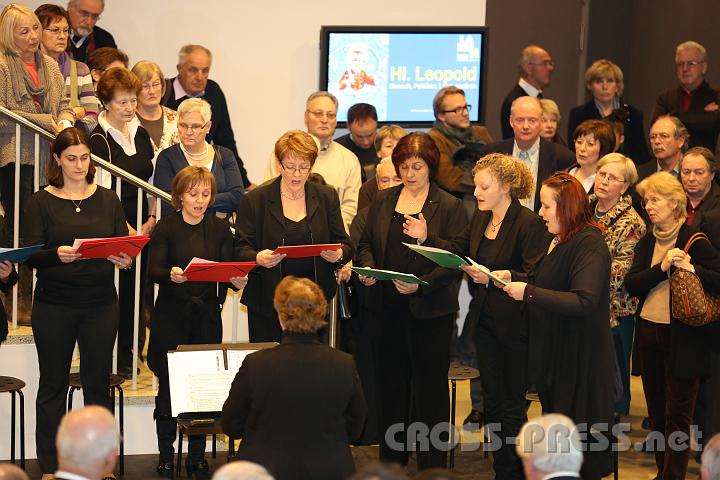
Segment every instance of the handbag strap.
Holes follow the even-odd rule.
[[[77,64],[75,60],[71,60],[70,67],[70,106],[75,107],[80,106],[78,95],[78,77]]]
[[[705,234],[701,232],[697,232],[690,237],[686,243],[685,247],[683,249],[685,253],[688,253],[692,245],[697,241],[703,239],[707,240],[710,243],[709,239]]]

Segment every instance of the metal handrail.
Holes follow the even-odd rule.
[[[92,154],[91,157],[95,164],[103,169],[150,194],[159,198],[171,204],[171,195],[160,189],[131,174],[106,160]],[[10,119],[35,133],[40,135],[51,141],[55,141],[56,136],[23,117],[0,105],[0,114]]]

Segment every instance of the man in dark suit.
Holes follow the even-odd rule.
[[[529,45],[522,50],[518,66],[520,73],[520,77],[518,83],[512,88],[503,101],[501,109],[501,122],[502,138],[506,139],[513,136],[513,131],[509,123],[510,111],[511,106],[514,100],[523,96],[530,96],[536,98],[542,98],[542,90],[548,87],[551,82],[551,76],[554,69],[554,63],[548,52],[542,48],[536,45]]]
[[[112,34],[96,25],[105,7],[104,0],[69,0],[67,8],[72,34],[68,42],[68,52],[77,61],[87,63],[87,56],[93,51],[99,48],[106,47],[118,48]]]
[[[92,405],[80,409],[72,410],[64,417],[59,426],[56,441],[58,461],[58,470],[54,475],[54,479],[81,480],[99,480],[112,474],[117,459],[119,434],[114,416],[107,409],[96,405]]]
[[[509,123],[512,127],[513,134],[512,138],[492,143],[480,149],[480,157],[495,152],[504,153],[526,162],[536,179],[536,188],[532,197],[521,202],[526,206],[536,212],[539,208],[539,192],[542,182],[556,171],[567,169],[575,162],[575,155],[564,146],[540,138],[542,109],[538,99],[527,96],[523,96],[512,102]]]
[[[518,435],[516,443],[516,450],[523,463],[526,480],[539,480],[550,479],[557,480],[578,479],[583,461],[583,452],[578,448],[581,444],[580,435],[578,429],[572,420],[565,415],[556,413],[543,415],[532,419],[525,424]]]
[[[711,211],[720,208],[720,189],[714,180],[717,168],[713,153],[704,147],[693,147],[686,152],[680,163],[680,179],[687,196],[687,224],[696,226],[702,223],[702,217]]]
[[[212,124],[207,137],[207,141],[227,148],[232,151],[237,160],[244,185],[249,186],[247,190],[252,190],[256,185],[250,182],[243,162],[238,152],[225,96],[219,85],[208,77],[212,62],[212,54],[210,50],[200,45],[184,45],[179,51],[177,69],[178,73],[177,77],[167,80],[167,86],[165,95],[162,100],[162,104],[176,111],[182,101],[191,97],[199,97],[205,100],[212,106]]]
[[[663,115],[672,115],[678,117],[687,128],[690,134],[689,147],[703,146],[714,152],[717,145],[718,135],[720,131],[720,101],[718,97],[718,92],[705,81],[705,75],[707,70],[706,51],[704,47],[697,42],[687,41],[677,45],[675,59],[676,71],[680,86],[669,89],[658,96],[651,118],[651,122]]]

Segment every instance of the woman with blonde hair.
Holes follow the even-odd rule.
[[[177,112],[160,104],[167,86],[163,73],[156,63],[147,60],[143,60],[136,63],[131,70],[140,80],[142,87],[138,95],[136,115],[142,126],[149,132],[155,154],[154,162],[159,152],[180,142],[177,126]]]
[[[562,119],[559,108],[556,102],[550,99],[546,99],[542,98],[540,102],[542,109],[542,114],[541,121],[542,127],[540,136],[549,141],[565,146],[567,146],[566,142],[559,133],[559,127]]]

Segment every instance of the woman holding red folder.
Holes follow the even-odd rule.
[[[190,282],[183,274],[184,268],[195,257],[206,260],[224,262],[233,261],[233,238],[228,224],[207,210],[214,200],[217,192],[213,174],[205,168],[189,166],[178,172],[172,183],[172,201],[176,212],[163,218],[158,222],[150,244],[149,263],[149,278],[160,286],[152,317],[148,355],[148,364],[160,381],[154,414],[160,455],[157,471],[161,476],[173,477],[173,459],[176,424],[171,412],[167,359],[167,353],[182,344],[220,343],[222,339],[221,309],[227,292],[227,285],[210,282]],[[205,436],[190,436],[186,464],[188,476],[208,474],[208,465],[204,458]],[[240,289],[247,285],[247,277],[230,278],[233,288]]]
[[[338,195],[334,188],[307,181],[318,154],[318,146],[312,136],[305,132],[289,130],[275,144],[275,156],[278,160],[280,175],[275,179],[246,194],[241,200],[236,222],[235,255],[239,261],[257,261],[257,267],[249,274],[252,280],[243,292],[242,301],[248,308],[249,335],[251,342],[280,342],[282,334],[277,314],[274,310],[272,296],[276,287],[282,278],[290,275],[315,281],[322,289],[328,301],[334,296],[337,287],[334,270],[352,257],[352,248],[342,220]],[[272,253],[279,246],[340,243],[341,249],[321,251],[320,257],[286,258],[284,254]]]
[[[89,141],[84,131],[76,128],[68,128],[59,133],[52,147],[52,159],[47,166],[48,187],[33,194],[26,208],[24,234],[27,245],[45,245],[27,262],[38,271],[32,311],[33,333],[38,355],[40,378],[36,404],[36,443],[37,455],[44,478],[57,470],[55,438],[59,423],[65,412],[65,401],[74,346],[78,343],[81,355],[80,372],[85,403],[101,405],[114,411],[109,392],[109,377],[112,365],[112,352],[119,319],[118,300],[114,282],[114,267],[126,269],[132,266],[133,259],[124,254],[103,259],[87,259],[76,261],[81,256],[71,246],[76,238],[97,238],[127,236],[128,231],[122,206],[115,193],[93,183],[95,168],[90,159]]]

